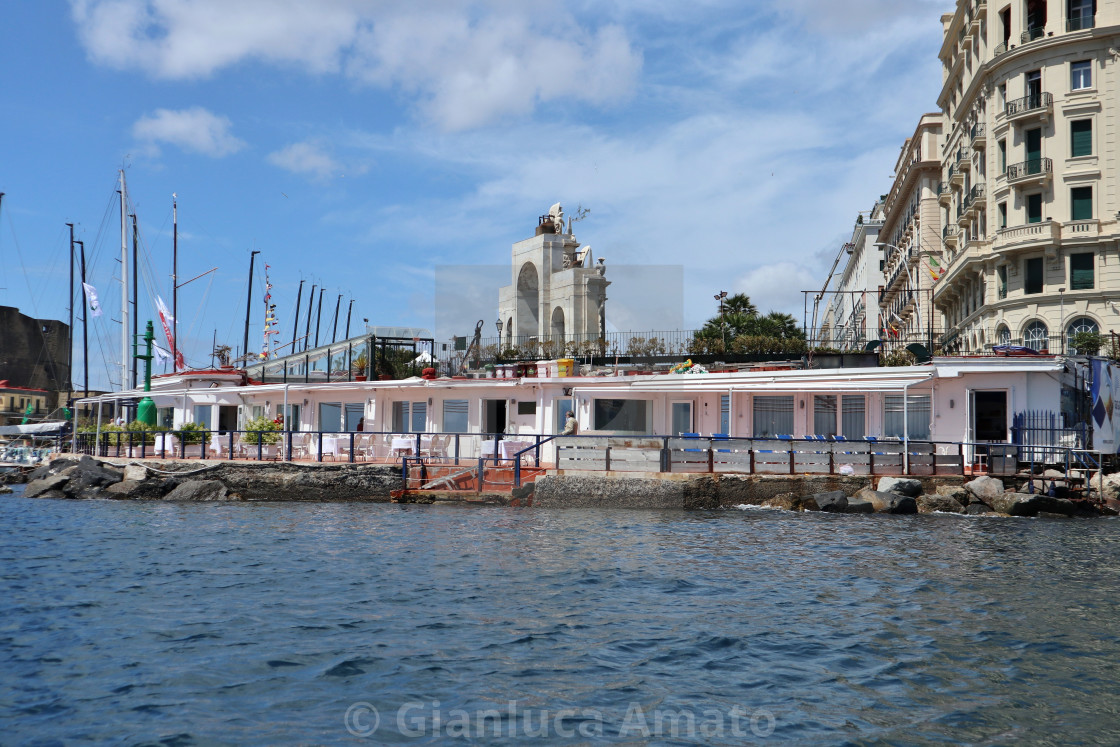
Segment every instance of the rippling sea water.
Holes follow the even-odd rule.
[[[209,504],[51,501],[2,496],[0,500],[0,742],[7,744],[236,744],[321,743],[636,744],[1117,744],[1120,740],[1120,522],[1113,520],[968,519],[954,516],[838,516],[755,510],[712,512],[492,509],[356,504]]]

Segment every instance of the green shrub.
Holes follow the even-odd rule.
[[[188,422],[180,425],[175,431],[181,431],[175,435],[181,438],[183,443],[188,444],[198,444],[202,443],[205,429],[202,424]]]
[[[249,419],[245,424],[244,430],[248,432],[243,436],[247,444],[254,444],[258,442],[258,436],[257,431],[262,432],[260,436],[260,442],[264,444],[275,444],[279,442],[281,437],[280,433],[281,427],[279,424],[265,416]]]

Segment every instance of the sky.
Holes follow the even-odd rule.
[[[6,4],[0,31],[0,193],[0,303],[40,318],[68,319],[69,222],[86,248],[87,275],[105,309],[90,325],[90,387],[113,385],[119,377],[120,235],[117,177],[123,168],[141,245],[140,320],[152,319],[156,295],[171,303],[172,195],[177,195],[179,283],[216,268],[179,289],[180,342],[189,366],[208,366],[214,341],[241,348],[251,252],[257,250],[249,349],[261,348],[265,263],[278,316],[279,344],[291,343],[297,289],[305,281],[299,331],[302,336],[311,284],[323,289],[322,325],[328,332],[341,295],[340,339],[352,298],[352,325],[428,327],[440,339],[474,332],[474,313],[447,314],[446,279],[462,267],[509,267],[511,243],[529,237],[552,203],[590,209],[574,232],[607,261],[612,329],[653,330],[669,319],[693,329],[717,312],[716,292],[747,293],[759,308],[802,315],[804,290],[818,289],[857,216],[889,189],[901,144],[935,102],[941,84],[939,16],[953,8],[952,0],[568,0],[427,0],[407,3],[370,0],[41,0]],[[681,268],[681,283],[669,294],[646,286],[645,267]],[[471,296],[498,299],[481,270],[461,273]]]

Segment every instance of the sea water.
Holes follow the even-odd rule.
[[[840,516],[752,510],[711,512],[505,509],[357,504],[183,504],[29,499],[0,495],[0,744],[528,744],[1117,744],[1120,735],[1120,521],[969,518],[954,516]]]

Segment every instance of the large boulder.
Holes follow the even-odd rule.
[[[975,499],[987,504],[991,505],[990,500],[996,496],[1004,494],[1005,488],[1003,482],[998,479],[987,476],[981,476],[965,484],[965,488],[970,495],[970,500]]]
[[[162,498],[181,484],[179,479],[161,479],[155,478],[144,480],[124,480],[103,489],[103,497],[107,498],[141,500],[154,500]]]
[[[1103,499],[1120,499],[1120,473],[1111,473],[1103,476],[1103,480],[1098,473],[1091,479],[1091,485],[1092,489],[1097,490],[1103,486]]]
[[[938,485],[935,491],[937,496],[952,498],[962,506],[966,506],[970,501],[970,494],[966,488],[962,485]]]
[[[138,482],[147,479],[148,471],[144,465],[134,464],[129,464],[124,469],[123,476],[123,480],[130,481],[134,481]]]
[[[1073,502],[1062,498],[1051,497],[1045,494],[1007,493],[993,499],[991,505],[994,510],[1007,515],[1025,517],[1037,516],[1041,512],[1071,516],[1077,512],[1077,508]]]
[[[863,488],[853,497],[870,503],[876,513],[903,514],[912,514],[917,513],[917,505],[915,499],[911,497],[892,492],[875,491],[868,488]]]
[[[91,498],[98,497],[102,488],[120,481],[123,475],[121,471],[107,466],[87,456],[83,456],[77,464],[66,469],[61,473],[69,478],[63,489],[70,497],[79,498]]]
[[[965,509],[965,514],[971,516],[987,514],[993,512],[991,507],[977,500],[974,500],[969,503]]]
[[[216,480],[186,480],[165,496],[167,501],[217,501],[228,500],[228,491],[224,484]]]
[[[875,508],[871,502],[858,494],[848,498],[844,513],[855,514],[870,514],[875,512]]]
[[[795,511],[801,508],[801,500],[800,496],[794,493],[783,493],[765,500],[761,505],[767,507]]]
[[[949,513],[964,513],[965,507],[963,504],[953,497],[945,495],[930,494],[919,496],[916,500],[919,513],[932,513],[936,512]]]
[[[61,487],[67,483],[69,479],[66,475],[53,475],[30,481],[27,485],[24,492],[24,496],[29,498],[38,497],[53,497],[45,495],[50,491],[55,492],[60,492]]]
[[[840,513],[844,512],[848,504],[848,500],[844,491],[828,491],[830,492],[817,493],[802,499],[802,507],[807,510],[813,511],[832,512]]]
[[[31,481],[40,479],[63,472],[67,468],[75,466],[79,463],[79,457],[61,457],[53,460],[49,463],[32,470],[28,475],[28,480]]]
[[[878,492],[892,492],[897,494],[914,498],[918,497],[922,491],[922,484],[920,480],[911,478],[887,476],[880,479],[878,486]]]

